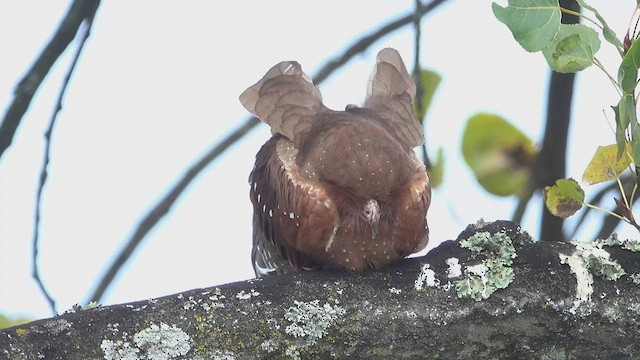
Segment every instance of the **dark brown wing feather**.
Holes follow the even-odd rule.
[[[273,273],[283,273],[305,269],[315,268],[318,264],[309,254],[321,252],[337,226],[338,215],[323,187],[300,177],[295,162],[297,151],[292,142],[281,136],[275,135],[261,148],[256,157],[256,164],[250,175],[249,181],[251,188],[250,195],[254,210],[254,229],[252,261],[257,276]]]
[[[397,198],[396,206],[400,215],[397,219],[396,228],[399,235],[394,245],[397,253],[404,257],[424,249],[428,243],[429,237],[429,229],[427,221],[427,213],[431,200],[431,188],[429,179],[427,173],[422,171],[419,176],[411,181],[401,188],[400,193],[396,194]],[[413,155],[412,160],[417,163],[421,162]]]

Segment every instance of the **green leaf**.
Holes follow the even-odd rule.
[[[444,176],[444,166],[445,164],[444,151],[442,147],[437,149],[436,160],[432,164],[432,166],[429,172],[430,182],[432,188],[436,188],[442,184]]]
[[[542,51],[550,67],[555,71],[563,73],[573,73],[584,69],[592,65],[594,55],[599,49],[601,43],[596,32],[592,29],[582,24],[575,24],[571,25],[561,24],[558,32],[551,43]]]
[[[622,122],[623,120],[620,115],[620,105],[615,105],[617,106],[612,106],[615,116],[616,126],[616,131],[615,136],[616,134],[617,154],[617,158],[620,159],[624,153],[625,145],[627,141],[626,136],[626,126],[623,126]]]
[[[637,39],[632,41],[632,45],[628,50],[624,57],[618,72],[618,82],[624,92],[629,94],[633,92],[636,86],[638,74],[638,70],[640,66],[640,46]]]
[[[618,105],[613,108],[616,116],[616,140],[618,147],[618,156],[621,156],[624,149],[624,143],[626,143],[626,129],[631,125],[635,125],[637,122],[636,111],[632,94],[627,93],[622,96]],[[635,138],[635,134],[633,133],[632,140]],[[633,156],[634,161],[635,163],[637,158]]]
[[[634,124],[637,120],[635,106],[633,100],[633,96],[631,93],[627,93],[622,96],[619,104],[618,105],[618,109],[620,113],[620,126],[625,130],[630,124]]]
[[[631,150],[633,162],[637,165],[640,164],[640,126],[636,123],[635,122],[632,131]]]
[[[422,123],[430,107],[431,102],[434,94],[441,81],[441,76],[434,71],[428,70],[420,70],[420,77],[422,88],[422,93],[421,103],[422,109],[417,109],[418,102],[414,100],[414,112],[418,120]]]
[[[607,41],[621,50],[623,48],[623,44],[617,37],[614,31],[611,29],[597,10],[589,5],[583,0],[576,0],[577,3],[582,7],[594,13],[596,17],[600,22],[602,26],[603,35],[606,41]]]
[[[617,144],[612,145],[604,146],[599,146],[587,167],[583,175],[583,181],[589,184],[594,184],[615,179],[631,164],[631,158],[628,156],[617,157]],[[630,146],[627,142],[627,149],[630,153]]]
[[[544,187],[544,193],[545,203],[549,211],[555,216],[563,218],[571,216],[581,208],[584,200],[584,192],[576,181],[572,179],[558,179],[555,185]]]
[[[496,115],[480,113],[469,119],[463,134],[462,149],[463,155],[466,162],[483,188],[494,195],[505,196],[520,194],[525,190],[532,176],[532,167],[537,154],[532,141],[523,133],[504,119]]]
[[[539,51],[548,46],[554,38],[559,28],[561,18],[561,14],[558,0],[508,0],[508,6],[503,8],[494,2],[492,5],[492,9],[496,18],[507,26],[511,31],[517,42],[526,50],[530,52]]]

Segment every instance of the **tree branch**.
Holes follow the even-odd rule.
[[[48,128],[45,133],[45,142],[44,155],[37,192],[35,208],[34,223],[34,229],[32,247],[32,275],[37,284],[47,301],[53,314],[57,314],[55,302],[53,298],[47,290],[40,276],[38,264],[39,238],[39,230],[41,210],[41,201],[48,174],[48,166],[50,159],[50,150],[52,134],[59,114],[63,107],[62,103],[72,75],[76,67],[78,60],[86,42],[89,37],[95,13],[93,13],[87,20],[85,27],[84,33],[80,39],[78,47],[63,81],[57,100],[56,106],[50,119]]]
[[[75,0],[53,36],[42,51],[32,66],[18,84],[14,92],[14,98],[8,109],[0,126],[0,158],[10,145],[24,114],[27,110],[35,93],[53,65],[75,37],[83,22],[90,22],[95,14],[101,0]]]
[[[220,143],[214,146],[185,173],[177,184],[173,186],[151,211],[147,213],[137,227],[135,233],[131,236],[101,279],[90,297],[90,301],[99,302],[117,274],[147,234],[169,211],[177,199],[187,187],[199,174],[206,166],[224,152],[227,148],[245,135],[261,122],[257,118],[251,117],[242,125]],[[411,13],[387,24],[376,31],[362,38],[350,47],[341,55],[327,62],[312,78],[315,84],[319,84],[344,65],[357,54],[363,52],[376,41],[382,37],[413,21],[415,14]],[[423,16],[448,0],[434,0],[421,7],[419,14]]]
[[[472,227],[459,236],[463,240],[480,231],[489,233],[504,232],[518,253],[511,267],[515,278],[508,286],[493,293],[484,301],[458,297],[455,283],[460,277],[448,277],[447,259],[458,258],[465,274],[486,257],[458,247],[459,242],[447,241],[424,257],[409,259],[378,271],[359,274],[338,272],[300,272],[189,291],[161,298],[76,312],[0,330],[0,354],[12,359],[36,359],[43,356],[48,359],[145,359],[153,357],[191,359],[270,359],[291,358],[296,354],[305,359],[473,359],[477,358],[516,359],[631,359],[640,356],[637,286],[627,274],[614,282],[597,275],[596,269],[573,274],[569,265],[561,263],[560,254],[571,255],[577,248],[571,243],[535,242],[514,223],[497,222],[479,227]],[[640,272],[640,253],[609,246],[602,248],[629,274]],[[594,277],[589,289],[576,287],[585,276]],[[581,292],[593,290],[593,297]],[[435,282],[429,287],[429,275]]]

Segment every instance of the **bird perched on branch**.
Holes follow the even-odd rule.
[[[426,246],[429,232],[426,217],[431,198],[431,186],[423,164],[414,154],[413,148],[423,144],[422,129],[414,114],[412,104],[417,89],[397,50],[388,48],[380,51],[368,85],[368,92],[362,108],[350,105],[343,111],[334,111],[324,106],[318,89],[296,61],[284,61],[271,68],[264,77],[240,96],[241,103],[252,113],[271,127],[273,135],[257,153],[255,165],[250,175],[250,197],[254,207],[252,261],[257,276],[273,273],[283,273],[305,269],[337,269],[351,271],[362,271],[379,268],[420,250]]]

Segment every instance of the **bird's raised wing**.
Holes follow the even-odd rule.
[[[283,135],[298,144],[300,135],[307,133],[311,127],[314,116],[320,111],[327,108],[322,104],[322,98],[319,90],[302,70],[300,64],[294,61],[283,61],[273,67],[265,74],[263,78],[240,95],[240,100],[244,107],[267,124],[276,132]]]
[[[376,65],[369,80],[367,95],[363,107],[374,111],[385,121],[384,125],[391,134],[407,149],[422,145],[424,141],[424,137],[421,125],[418,121],[413,111],[413,103],[416,93],[416,87],[404,64],[400,55],[395,49],[385,48],[378,53]]]

